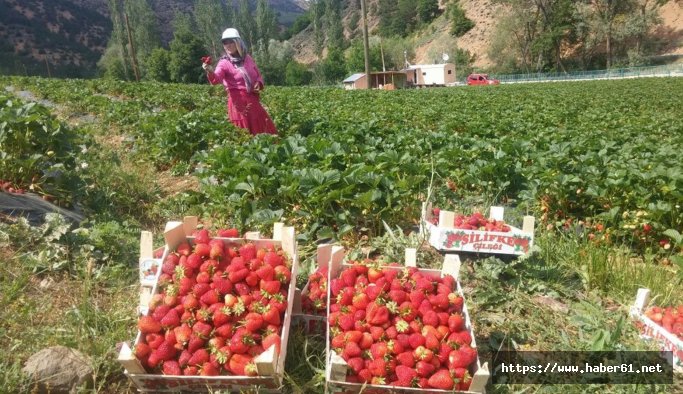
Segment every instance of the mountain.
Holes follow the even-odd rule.
[[[8,74],[66,76],[73,77],[88,77],[96,74],[96,65],[106,46],[112,29],[107,0],[0,0],[0,73]],[[429,63],[442,53],[451,51],[454,46],[469,51],[474,57],[474,68],[485,69],[493,65],[487,54],[501,18],[508,10],[497,0],[458,0],[468,19],[474,21],[474,27],[462,36],[456,39],[450,35],[450,22],[444,14],[436,18],[430,25],[411,34],[408,39],[414,46],[413,63]],[[660,23],[655,31],[660,47],[657,54],[662,57],[683,58],[683,0],[669,0],[659,10]],[[172,39],[172,20],[176,12],[191,13],[195,0],[148,0],[158,19],[162,42],[167,43]],[[309,8],[313,0],[269,0],[282,25],[289,25]],[[295,51],[295,59],[309,65],[319,59],[315,53],[312,27],[310,26],[289,39]],[[360,27],[351,30],[350,26],[360,26],[358,18],[359,0],[344,0],[343,5],[342,22],[346,39],[362,36]],[[367,0],[368,24],[371,35],[377,31],[379,23],[378,11],[380,0]],[[439,0],[439,8],[442,13],[452,0]],[[251,5],[255,8],[256,0],[250,0]],[[221,0],[232,1],[235,6],[238,0]]]
[[[110,36],[112,27],[107,0],[0,0],[0,74],[44,75],[78,77],[93,76],[96,72],[96,64],[104,51]],[[193,8],[194,0],[149,0],[152,8],[157,16],[162,42],[167,43],[172,39],[172,21],[176,12],[191,13]],[[284,25],[289,25],[308,8],[308,0],[270,0],[271,6],[278,16],[279,22]],[[255,8],[256,0],[250,0],[251,5]]]

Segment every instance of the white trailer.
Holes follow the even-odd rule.
[[[406,72],[409,81],[416,86],[445,86],[456,82],[455,67],[454,63],[446,63],[442,64],[424,64],[410,65]]]

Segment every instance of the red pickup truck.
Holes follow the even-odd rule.
[[[470,74],[467,78],[467,85],[499,85],[501,81],[489,77],[488,74]]]

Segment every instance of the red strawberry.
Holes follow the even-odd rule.
[[[433,364],[430,363],[425,361],[417,361],[415,368],[416,368],[417,375],[421,377],[429,377],[434,371],[436,369]]]
[[[229,228],[227,229],[219,229],[217,233],[219,237],[228,238],[239,238],[240,235],[238,229],[234,228]]]
[[[161,320],[160,322],[161,326],[167,329],[172,328],[178,327],[180,324],[180,318],[176,310],[175,309],[171,309]]]
[[[396,375],[400,386],[411,387],[413,383],[413,380],[417,378],[417,372],[413,368],[403,365],[398,365],[395,370]]]
[[[197,321],[193,326],[192,328],[193,332],[194,333],[199,337],[205,339],[209,338],[212,328],[213,327],[209,324],[205,323],[201,321]]]
[[[197,376],[199,372],[199,368],[196,366],[188,366],[183,369],[183,375],[188,376]]]
[[[228,363],[228,369],[232,374],[240,376],[245,375],[245,369],[247,364],[251,363],[253,358],[250,356],[242,354],[233,354]]]
[[[243,268],[238,270],[229,272],[228,275],[228,279],[234,284],[235,284],[242,281],[249,275],[250,271],[246,268]]]
[[[432,310],[431,310],[424,312],[422,318],[422,322],[426,325],[432,326],[434,327],[438,326],[440,322],[437,313]]]
[[[269,306],[265,312],[263,314],[263,320],[268,324],[270,324],[278,326],[281,324],[281,319],[279,309],[275,308]]]
[[[260,330],[263,325],[264,321],[262,315],[255,313],[249,313],[245,316],[244,327],[250,332],[255,332],[258,330]]]
[[[372,374],[370,370],[366,368],[364,369],[362,369],[358,374],[359,381],[362,383],[366,383],[370,382],[372,378]]]
[[[211,363],[209,362],[205,362],[200,369],[200,376],[218,376],[220,373],[219,369]]]
[[[194,240],[195,244],[208,244],[210,241],[210,237],[209,233],[207,229],[201,229],[197,231],[194,234],[195,239]]]
[[[275,346],[275,352],[277,358],[280,353],[281,347],[281,339],[280,335],[276,333],[273,333],[266,336],[262,339],[262,347],[265,351],[266,350],[272,346]]]
[[[345,360],[349,360],[349,359],[357,357],[361,355],[362,351],[358,344],[353,342],[347,342],[345,346],[341,355]]]
[[[220,301],[220,297],[218,293],[214,290],[210,290],[206,292],[200,297],[200,302],[206,305],[211,305],[219,302]]]
[[[431,376],[428,380],[428,385],[433,388],[445,390],[450,390],[454,388],[455,383],[450,373],[447,369],[440,369]]]
[[[280,281],[274,280],[261,280],[259,284],[260,290],[261,290],[267,294],[272,296],[280,291],[281,283]]]
[[[355,357],[347,360],[346,361],[349,366],[354,372],[356,374],[357,374],[362,370],[365,368],[365,364],[364,360],[360,357]]]
[[[178,350],[174,347],[175,343],[167,342],[169,341],[164,341],[157,349],[153,351],[160,360],[166,361],[171,359],[175,357]]]
[[[239,248],[239,254],[244,260],[245,261],[249,261],[255,258],[256,256],[257,251],[256,250],[256,246],[252,243],[248,243],[243,245],[243,246]]]
[[[176,248],[176,252],[181,255],[188,256],[191,252],[191,248],[189,243],[187,242],[183,242]]]
[[[165,362],[164,362],[162,367],[162,371],[164,375],[182,375],[182,371],[178,362],[176,361],[170,360]]]
[[[257,274],[259,279],[267,281],[269,281],[273,280],[275,271],[273,267],[269,265],[264,265],[262,266],[256,270],[256,274]]]
[[[291,280],[291,273],[290,269],[283,265],[277,265],[279,266],[275,266],[274,270],[275,274],[275,279],[278,280],[284,284],[289,284]]]
[[[138,327],[141,333],[145,334],[150,333],[157,333],[161,331],[162,327],[159,321],[155,320],[152,316],[141,316],[138,322]]]
[[[157,349],[164,341],[164,336],[156,333],[152,333],[145,335],[145,340],[151,349]]]
[[[143,342],[141,342],[136,345],[134,349],[134,353],[139,360],[143,360],[145,358],[150,354],[152,350],[150,346]]]
[[[368,368],[373,376],[376,377],[385,377],[387,373],[386,363],[385,360],[380,358],[381,359],[374,359],[369,363]]]
[[[190,268],[193,270],[198,270],[203,262],[203,261],[202,257],[198,254],[193,253],[187,257],[183,266],[187,266],[185,267]]]
[[[282,256],[275,252],[271,251],[269,251],[264,255],[263,259],[264,263],[273,267],[275,267],[280,266],[284,264],[284,260]]]
[[[200,348],[195,351],[192,355],[188,362],[189,365],[202,365],[207,362],[209,361],[209,354],[208,350],[204,348]]]
[[[412,368],[415,364],[415,359],[411,351],[406,351],[401,353],[396,356],[396,360],[400,363],[400,365]]]
[[[366,318],[369,324],[379,326],[384,324],[388,322],[389,318],[389,311],[386,306],[381,306],[375,303],[372,303],[368,306],[366,314]]]
[[[410,346],[414,349],[416,349],[421,346],[424,346],[425,342],[425,338],[422,334],[418,333],[414,333],[409,336],[409,340]]]
[[[377,342],[372,345],[370,349],[371,356],[373,359],[377,359],[384,358],[389,352],[389,350],[386,342]]]
[[[207,258],[209,257],[211,252],[211,247],[207,244],[209,243],[197,243],[199,244],[195,244],[194,253],[195,254],[203,258]]]

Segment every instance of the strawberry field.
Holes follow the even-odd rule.
[[[681,302],[683,204],[683,127],[680,105],[683,100],[683,78],[498,86],[492,89],[459,88],[387,91],[345,91],[335,88],[267,88],[262,97],[281,134],[254,138],[226,123],[224,91],[209,86],[1,77],[5,89],[0,94],[0,179],[4,190],[32,192],[61,207],[83,213],[87,221],[71,225],[55,217],[36,228],[10,214],[0,215],[0,255],[12,263],[1,274],[4,310],[2,331],[15,355],[1,363],[7,386],[19,391],[30,388],[19,370],[29,355],[47,345],[60,344],[75,346],[93,357],[98,372],[95,386],[98,392],[133,391],[112,354],[118,342],[132,339],[138,316],[125,299],[136,292],[136,240],[140,230],[161,230],[166,220],[197,214],[207,226],[269,231],[277,221],[296,228],[303,274],[298,279],[299,289],[314,270],[315,244],[323,240],[344,244],[354,257],[402,263],[404,247],[418,247],[418,267],[436,268],[441,258],[417,233],[423,203],[478,218],[494,205],[506,207],[505,223],[478,220],[483,228],[521,227],[524,215],[536,217],[535,242],[525,257],[519,259],[464,255],[461,279],[480,353],[504,347],[522,350],[646,350],[654,345],[641,340],[627,313],[638,287],[649,287],[664,305]],[[288,344],[307,351],[287,353],[287,392],[322,392],[325,340],[293,330]],[[38,313],[39,307],[57,331],[33,329],[30,338],[22,329],[30,315]],[[38,301],[47,294],[38,284],[48,279],[69,290],[47,305]],[[492,392],[514,392],[523,387],[491,386]],[[85,334],[99,341],[88,346],[79,340]],[[631,392],[640,388],[610,387],[611,392]],[[549,385],[543,392],[559,392]]]

